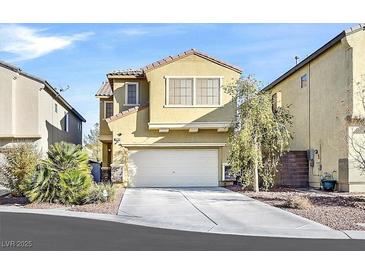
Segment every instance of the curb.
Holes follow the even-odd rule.
[[[151,223],[139,220],[133,216],[122,216],[96,213],[80,212],[58,209],[31,209],[21,208],[14,206],[0,206],[0,212],[11,213],[48,215],[64,217],[81,218],[120,223],[148,227],[175,230],[194,232],[207,233],[234,235],[248,236],[269,237],[290,238],[317,239],[342,239],[346,240],[353,239],[365,239],[365,230],[363,237],[353,234],[352,231],[322,230],[306,230],[304,235],[298,235],[296,229],[278,229],[274,230],[267,227],[250,227],[250,229],[254,229],[258,233],[249,233],[242,231],[242,227],[235,227],[228,230],[220,228],[208,226],[186,226],[185,224],[183,229],[179,228],[179,224],[167,223],[161,224],[157,227]]]

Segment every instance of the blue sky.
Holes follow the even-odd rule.
[[[98,100],[93,96],[105,78],[106,73],[115,69],[138,68],[170,55],[174,55],[183,51],[194,48],[220,59],[241,67],[246,75],[253,74],[266,85],[292,67],[295,63],[294,56],[304,58],[343,30],[355,24],[0,24],[0,59],[19,66],[25,71],[47,80],[56,88],[71,86],[62,95],[86,118],[87,122],[84,126],[84,134],[88,132],[92,125],[98,121]]]

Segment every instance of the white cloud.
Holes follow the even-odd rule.
[[[123,28],[118,31],[121,34],[127,36],[162,36],[176,34],[181,34],[186,33],[186,31],[185,26],[181,25],[148,25],[144,26],[139,26],[127,28]]]
[[[67,36],[68,35],[54,35],[46,34],[44,30],[16,25],[0,25],[0,52],[4,52],[10,54],[14,57],[13,61],[17,61],[33,59],[47,54],[51,52],[65,48],[77,41],[81,41],[86,39],[94,33],[89,32],[79,33]]]

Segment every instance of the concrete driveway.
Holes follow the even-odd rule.
[[[241,194],[222,188],[128,188],[125,193],[118,214],[130,223],[165,228],[194,231],[249,235],[295,237],[324,238],[349,238],[342,232],[333,230],[328,227],[258,201]]]

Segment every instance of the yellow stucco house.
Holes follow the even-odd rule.
[[[350,140],[356,139],[361,141],[364,137],[364,129],[362,125],[365,117],[364,102],[361,92],[365,90],[365,25],[359,25],[341,33],[263,89],[272,92],[274,105],[289,105],[291,113],[294,117],[292,130],[294,138],[290,148],[291,154],[285,167],[290,169],[282,176],[282,182],[288,184],[296,183],[297,178],[308,179],[310,186],[319,187],[321,177],[326,173],[332,174],[338,183],[338,191],[365,192],[365,176],[357,167],[353,154],[353,147]],[[303,154],[307,156],[309,161],[303,160]],[[303,169],[308,174],[300,173]]]
[[[242,73],[241,69],[193,49],[174,56],[170,56],[140,69],[114,71],[107,74],[108,81],[103,84],[96,95],[100,102],[100,139],[103,148],[102,165],[104,177],[110,176],[110,172],[116,165],[115,158],[122,146],[128,150],[129,156],[128,166],[131,187],[168,187],[213,186],[224,185],[229,178],[226,166],[228,130],[233,119],[235,110],[231,96],[224,92],[223,86],[238,79]]]

